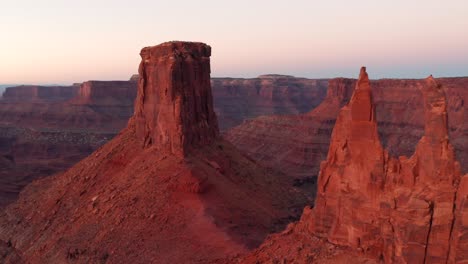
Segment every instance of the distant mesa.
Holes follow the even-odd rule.
[[[25,85],[19,86],[6,88],[3,94],[3,99],[11,101],[61,101],[73,98],[79,88],[76,86],[47,86]]]
[[[75,104],[102,105],[123,105],[132,106],[137,90],[137,85],[135,82],[123,81],[89,81],[82,83],[79,87],[78,92],[76,97],[71,100],[70,103]]]

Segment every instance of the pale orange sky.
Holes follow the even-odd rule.
[[[0,0],[0,83],[65,83],[80,82],[91,79],[110,80],[128,79],[138,68],[140,48],[172,40],[202,41],[212,46],[212,76],[251,77],[266,73],[277,73],[314,78],[344,76],[353,78],[361,65],[367,65],[371,78],[394,77],[424,77],[430,74],[437,76],[468,76],[468,1],[461,0],[441,1],[377,1],[373,0],[283,1],[244,0],[234,1],[212,1],[88,0],[73,1],[53,0],[22,0],[8,1]]]

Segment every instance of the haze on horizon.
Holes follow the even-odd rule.
[[[225,1],[203,0],[199,1],[101,0],[62,1],[58,0],[20,0],[10,1],[0,0],[0,31],[2,35],[0,46],[0,83],[64,84],[89,80],[125,80],[137,72],[140,48],[172,40],[202,41],[212,46],[212,77],[253,77],[267,73],[275,73],[314,78],[345,77],[355,77],[361,65],[366,65],[372,78],[423,78],[430,74],[437,76],[468,76],[468,70],[468,0],[455,0],[442,2],[433,0],[419,1],[375,1],[367,0],[347,1],[343,0],[315,1],[298,0],[284,1]]]

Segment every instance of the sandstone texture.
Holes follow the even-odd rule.
[[[278,75],[263,75],[252,79],[228,78],[213,78],[212,82],[215,111],[218,117],[221,131],[225,131],[230,128],[241,124],[244,120],[264,115],[289,114],[295,114],[306,113],[321,103],[325,97],[327,89],[328,80],[324,79],[315,79],[297,78],[292,76]]]
[[[128,124],[116,137],[66,172],[38,180],[26,187],[18,200],[0,214],[0,240],[7,241],[9,250],[2,250],[4,258],[19,258],[28,263],[206,263],[237,255],[259,245],[269,233],[283,229],[286,223],[297,217],[305,201],[291,185],[288,177],[269,173],[220,137],[212,102],[209,78],[209,46],[201,43],[170,42],[143,49],[135,112]]]
[[[182,42],[174,42],[143,49],[141,53],[142,61],[139,68],[139,88],[135,108],[135,117],[137,136],[143,139],[142,145],[147,146],[155,145],[164,150],[168,150],[174,154],[185,156],[190,148],[208,145],[218,136],[219,132],[217,119],[213,107],[213,97],[211,93],[210,76],[210,65],[211,47],[203,44],[195,45]]]
[[[278,115],[262,116],[244,121],[241,125],[226,131],[225,137],[240,149],[256,160],[266,166],[280,171],[297,179],[298,184],[315,182],[320,166],[320,162],[325,159],[327,154],[332,130],[341,107],[349,101],[356,83],[356,79],[337,78],[330,80],[326,97],[321,104],[306,114],[292,115]],[[411,155],[418,141],[424,133],[424,115],[423,100],[419,88],[426,81],[418,80],[381,79],[383,80],[372,80],[373,92],[373,97],[378,118],[378,133],[383,145],[392,156]],[[447,108],[448,116],[448,133],[464,172],[468,172],[468,122],[464,104],[468,99],[468,78],[438,78],[437,81],[444,87],[448,104]]]
[[[0,155],[12,156],[15,161],[12,166],[5,166],[0,169],[0,206],[13,201],[19,192],[26,184],[39,177],[47,176],[65,170],[85,157],[112,138],[127,125],[129,118],[133,115],[139,74],[131,76],[130,81],[89,81],[69,86],[65,96],[56,96],[52,93],[43,93],[44,88],[38,88],[42,98],[37,97],[34,89],[21,86],[9,88],[9,94],[0,101]],[[266,75],[250,79],[216,78],[211,80],[213,88],[214,110],[218,116],[219,128],[226,129],[241,123],[244,118],[251,118],[260,115],[308,112],[324,98],[327,80],[312,80],[280,75]],[[67,88],[51,87],[57,91]]]
[[[404,156],[395,159],[383,148],[379,138],[373,94],[365,68],[362,68],[356,87],[349,103],[340,110],[332,135],[327,159],[322,162],[319,175],[316,201],[314,209],[306,208],[300,221],[290,226],[287,231],[268,240],[257,250],[242,261],[246,263],[277,259],[287,261],[302,259],[310,263],[323,256],[311,244],[323,243],[321,249],[330,243],[337,246],[325,256],[333,262],[340,262],[340,247],[347,247],[351,255],[360,252],[360,258],[368,258],[387,263],[463,263],[468,261],[467,250],[467,237],[466,176],[461,175],[459,162],[455,158],[454,147],[449,143],[447,117],[447,102],[444,89],[431,75],[419,87],[424,101],[423,108],[425,116],[424,134],[417,144],[414,154],[408,158]],[[301,250],[275,253],[272,249],[287,245],[293,248],[300,243],[306,244],[305,250]],[[293,237],[300,237],[292,246],[288,242]]]

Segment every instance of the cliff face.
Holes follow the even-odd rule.
[[[69,87],[68,92],[72,93],[74,97],[55,97],[51,94],[45,94],[40,100],[31,95],[18,97],[9,96],[10,99],[0,100],[0,155],[8,155],[14,157],[15,162],[13,166],[5,167],[0,172],[2,179],[0,183],[0,206],[15,199],[18,193],[24,186],[35,178],[50,175],[68,168],[95,150],[116,135],[118,131],[126,126],[129,118],[133,115],[139,75],[133,75],[130,81],[89,81]],[[214,78],[210,81],[213,85],[214,111],[218,114],[220,127],[227,128],[239,123],[245,118],[255,117],[262,114],[307,112],[322,100],[326,86],[327,80],[311,80],[286,76],[268,75],[253,79]],[[11,88],[11,95],[22,94],[22,86]],[[189,76],[184,76],[187,81],[206,87],[206,83],[203,84]],[[183,99],[188,96],[179,92],[177,87],[173,87],[175,96]],[[197,120],[197,116],[190,116],[186,118]],[[190,142],[190,140],[183,138],[178,141]],[[190,63],[189,59],[184,59],[186,64]],[[181,105],[182,109],[191,105]],[[163,118],[154,116],[155,120]]]
[[[308,112],[320,103],[325,97],[328,80],[297,78],[291,76],[275,75],[262,75],[257,78],[251,79],[221,78],[213,78],[212,82],[215,110],[218,116],[221,130],[223,131],[240,124],[245,120],[263,115],[282,114],[298,114]]]
[[[76,95],[78,90],[78,86],[36,86],[25,85],[21,86],[11,87],[6,88],[1,99],[11,101],[32,101],[36,102],[41,101],[57,101],[70,99]]]
[[[66,169],[88,155],[113,137],[120,129],[126,125],[133,112],[133,103],[136,92],[136,83],[108,81],[102,82],[91,81],[75,87],[49,87],[54,91],[67,90],[68,93],[44,93],[45,88],[17,87],[10,88],[7,96],[0,101],[0,157],[5,156],[11,157],[12,163],[8,166],[0,167],[0,207],[14,200],[23,187],[36,178],[47,176]],[[69,93],[74,93],[74,97],[70,99]]]
[[[333,132],[327,159],[321,164],[315,206],[312,210],[306,208],[300,221],[285,233],[265,242],[261,248],[248,257],[249,262],[259,259],[265,259],[267,252],[271,253],[271,248],[281,245],[297,232],[306,234],[301,242],[315,241],[317,236],[334,244],[352,249],[359,249],[365,256],[382,260],[386,263],[452,263],[466,261],[466,220],[467,208],[464,203],[466,199],[466,176],[461,176],[460,165],[455,158],[454,150],[448,140],[447,117],[447,104],[444,89],[430,76],[420,87],[424,99],[425,127],[424,133],[411,157],[392,158],[382,147],[379,139],[373,97],[365,69],[363,68],[350,102],[340,110]],[[305,253],[314,257],[313,252],[297,252],[296,259],[304,258]],[[278,258],[291,257],[294,253],[280,254],[269,258]],[[324,245],[328,242],[314,242]],[[336,257],[329,253],[331,258]]]
[[[209,46],[201,43],[171,42],[143,49],[139,84],[134,116],[130,120],[127,127],[112,140],[66,172],[35,181],[22,192],[18,201],[10,206],[0,217],[0,240],[9,241],[11,250],[2,256],[6,258],[20,256],[28,263],[61,263],[74,261],[80,263],[118,262],[129,263],[176,263],[209,262],[227,256],[234,256],[258,245],[268,233],[283,228],[286,221],[299,215],[293,208],[302,208],[304,199],[291,188],[287,178],[280,175],[272,175],[236,150],[232,145],[220,138],[210,94],[209,71]]]
[[[71,101],[76,104],[76,103],[90,105],[105,105],[110,107],[115,106],[126,105],[132,107],[137,91],[137,83],[133,81],[87,81],[80,85],[78,92],[78,96]]]
[[[211,93],[210,76],[210,65],[211,47],[200,43],[194,44],[173,42],[141,50],[142,61],[139,70],[139,91],[135,107],[135,118],[137,135],[142,139],[145,146],[155,145],[162,149],[167,149],[174,154],[185,156],[190,147],[202,146],[212,143],[219,134],[217,119],[213,109],[213,98]]]
[[[263,164],[299,179],[309,178],[312,182],[318,174],[320,162],[326,158],[332,130],[341,107],[349,101],[356,83],[355,79],[336,78],[329,81],[327,96],[322,103],[307,114],[301,115],[283,115],[263,116],[253,119],[244,121],[242,125],[235,127],[225,133],[226,138],[238,147]],[[378,132],[383,145],[392,156],[411,155],[419,139],[424,133],[424,117],[423,98],[420,94],[419,87],[424,84],[424,80],[403,80],[384,79],[372,81],[374,102],[376,106],[376,113],[378,117]],[[468,78],[442,78],[437,80],[446,90],[448,105],[448,133],[462,167],[462,171],[468,171],[468,130],[464,104],[468,99],[468,92],[465,88],[468,83]]]

